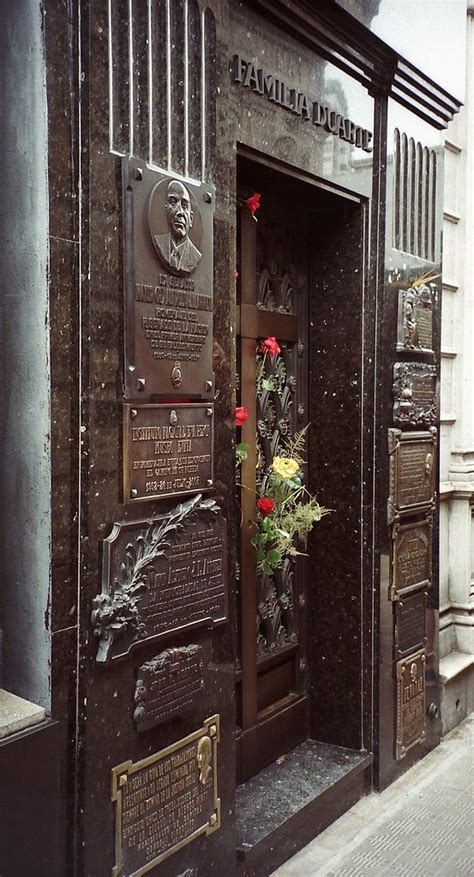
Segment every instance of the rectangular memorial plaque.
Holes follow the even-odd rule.
[[[428,285],[422,284],[407,290],[400,290],[398,294],[398,324],[397,351],[417,352],[416,351],[433,353],[433,335],[432,331],[433,313],[432,291]]]
[[[394,368],[393,397],[394,395],[393,416],[394,423],[398,425],[425,426],[435,425],[438,417],[437,382],[436,366],[423,363],[405,362],[396,362]]]
[[[137,731],[141,732],[184,713],[196,705],[204,685],[203,674],[202,646],[192,644],[181,648],[170,648],[138,667],[134,699],[135,705],[134,720]]]
[[[102,663],[123,657],[137,644],[161,640],[181,631],[222,623],[227,621],[226,524],[219,506],[212,500],[206,500],[199,494],[164,514],[147,521],[116,523],[110,535],[103,543],[102,592],[94,600],[92,623],[95,635],[99,640],[97,662]]]
[[[426,642],[426,592],[422,591],[404,596],[396,603],[396,631],[395,638],[397,658],[401,658],[412,652],[425,646]]]
[[[392,529],[392,580],[389,596],[391,600],[398,600],[400,596],[431,585],[432,565],[432,517],[428,516],[425,520],[405,524],[395,523]]]
[[[404,514],[431,509],[434,503],[436,480],[436,469],[435,462],[437,429],[432,427],[429,432],[405,432],[395,429],[388,429],[388,440],[390,459],[390,492],[388,502],[388,524]]]
[[[397,662],[397,707],[396,760],[401,760],[413,746],[423,741],[426,735],[425,684],[425,676],[426,654],[423,649],[416,653]]]
[[[200,729],[163,750],[135,763],[129,760],[113,768],[111,772],[112,788],[112,800],[115,804],[115,865],[112,872],[113,877],[138,877],[145,874],[165,859],[199,836],[211,834],[220,827],[220,800],[218,794],[217,767],[217,747],[220,732],[219,715],[215,715],[205,721]]]
[[[212,348],[213,320],[213,231],[214,187],[206,183],[198,184],[178,180],[168,173],[150,169],[145,162],[126,156],[123,161],[124,270],[125,300],[125,387],[127,398],[159,395],[213,398]]]
[[[160,404],[146,404],[134,405],[125,402],[123,409],[124,448],[123,453],[123,503],[151,500],[162,497],[191,494],[211,490],[213,482],[213,403],[194,403],[170,405]]]

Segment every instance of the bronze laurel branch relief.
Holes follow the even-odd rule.
[[[184,503],[180,503],[165,515],[148,521],[116,524],[110,537],[104,541],[104,553],[102,591],[93,601],[92,623],[95,635],[99,640],[96,662],[105,663],[114,658],[124,656],[136,642],[157,639],[184,627],[225,620],[227,614],[225,568],[225,526],[220,509],[214,500],[206,500],[199,494]]]

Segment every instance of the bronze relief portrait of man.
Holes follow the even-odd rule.
[[[193,274],[203,255],[200,248],[202,223],[198,208],[193,202],[189,189],[181,182],[177,180],[160,182],[153,190],[150,198],[149,217],[150,232],[155,250],[161,262],[171,273],[181,276]]]

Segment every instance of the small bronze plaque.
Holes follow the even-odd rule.
[[[425,686],[426,651],[422,650],[397,662],[397,723],[396,746],[396,760],[401,760],[413,746],[423,741],[426,735]]]
[[[202,647],[198,645],[189,645],[181,648],[170,648],[140,666],[137,672],[137,680],[134,698],[135,706],[133,717],[137,731],[145,731],[152,727],[184,713],[196,705],[204,685],[203,676]]]
[[[404,514],[431,509],[434,504],[436,480],[436,428],[432,427],[429,432],[402,432],[396,429],[388,429],[388,439],[390,459],[390,491],[388,503],[388,524]]]
[[[395,638],[397,658],[401,658],[412,652],[425,646],[426,642],[426,592],[418,592],[404,596],[396,603],[396,633]]]
[[[394,523],[392,530],[392,583],[390,589],[390,599],[398,600],[401,595],[420,589],[429,587],[431,583],[432,565],[432,519],[430,515],[423,521],[406,524]]]
[[[111,799],[115,804],[115,865],[112,872],[113,877],[141,877],[165,859],[201,835],[208,835],[220,828],[220,800],[218,796],[217,761],[217,747],[220,732],[219,715],[214,715],[203,723],[203,727],[165,749],[137,762],[127,761],[113,768],[111,772],[112,794]]]
[[[156,394],[178,397],[213,398],[212,348],[213,322],[213,230],[214,188],[209,185],[181,181],[166,173],[148,168],[146,163],[126,156],[123,160],[124,268],[125,303],[125,389],[128,398],[149,397]]]
[[[103,543],[102,592],[94,600],[92,619],[94,634],[99,640],[97,662],[102,663],[123,657],[138,643],[157,641],[181,631],[222,623],[227,620],[226,546],[226,524],[219,506],[212,500],[205,500],[198,494],[165,514],[146,521],[116,523],[111,534]]]
[[[393,417],[395,424],[402,426],[406,425],[417,426],[423,425],[428,426],[436,424],[438,412],[436,366],[423,363],[399,362],[394,364],[394,373],[393,394],[394,398]]]
[[[170,405],[160,404],[147,404],[133,405],[125,402],[123,409],[124,448],[123,453],[123,499],[125,503],[204,492],[213,488],[213,430],[214,412],[213,403],[194,403]]]
[[[398,296],[398,326],[397,351],[408,351],[433,352],[432,321],[433,313],[432,291],[425,283],[407,290],[400,290]]]

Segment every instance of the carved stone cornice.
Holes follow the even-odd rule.
[[[250,6],[269,18],[300,41],[359,81],[373,94],[384,94],[401,104],[436,128],[445,129],[462,103],[398,53],[347,12],[331,0],[319,0],[316,5],[313,0],[245,0]]]

